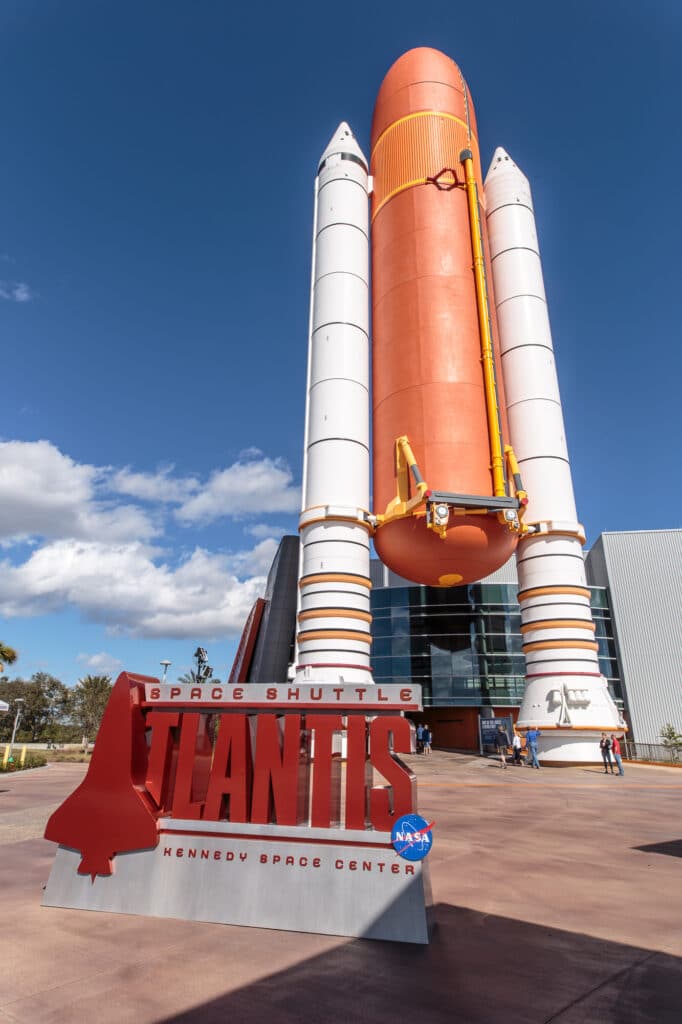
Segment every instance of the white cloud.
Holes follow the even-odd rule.
[[[250,448],[240,453],[237,461],[227,468],[214,471],[207,482],[203,483],[196,477],[172,477],[173,466],[164,467],[153,473],[135,472],[129,467],[114,472],[108,477],[107,485],[114,492],[128,495],[146,501],[177,504],[176,517],[181,524],[202,526],[222,518],[300,511],[300,489],[293,485],[293,478],[290,468],[281,460],[267,458],[258,448]],[[281,537],[284,529],[260,524],[248,530],[254,537]]]
[[[34,298],[34,294],[26,282],[14,282],[0,281],[0,299],[22,303],[28,302]]]
[[[278,547],[278,541],[273,538],[268,538],[259,542],[253,549],[236,553],[228,556],[228,562],[234,572],[238,575],[256,574],[266,576],[269,570]]]
[[[205,484],[193,476],[173,477],[173,467],[163,467],[152,473],[78,463],[49,442],[0,441],[0,554],[7,552],[0,564],[0,613],[10,617],[47,614],[72,606],[89,620],[106,625],[111,632],[153,637],[221,637],[239,632],[255,598],[260,595],[283,529],[261,521],[245,528],[255,541],[243,550],[216,553],[199,546],[181,559],[173,552],[173,536],[158,540],[167,521],[169,503],[177,504],[176,514],[185,528],[223,517],[299,511],[299,491],[286,464],[255,451],[244,453],[234,465],[214,472]],[[78,656],[88,671],[114,673],[121,665],[106,652]],[[121,499],[125,494],[147,503],[144,508]]]
[[[122,667],[122,661],[107,652],[101,652],[91,655],[84,653],[78,654],[77,661],[92,673],[111,675],[117,674]]]
[[[195,478],[176,478],[172,476],[173,466],[161,468],[155,473],[134,472],[129,466],[116,472],[110,477],[108,484],[111,490],[121,494],[125,494],[146,501],[154,501],[166,503],[180,503],[185,501],[200,488],[199,480]]]
[[[261,523],[244,527],[245,533],[258,539],[267,539],[272,538],[278,540],[287,532],[286,528],[279,526]]]
[[[297,512],[300,508],[300,489],[293,485],[293,477],[290,469],[284,462],[264,457],[256,461],[238,461],[227,469],[215,471],[203,489],[183,503],[175,514],[182,524],[205,524],[227,516],[236,517],[250,515],[258,516],[269,513]]]
[[[266,572],[274,553],[274,541],[263,541],[251,552],[217,555],[198,548],[175,569],[161,560],[158,550],[140,543],[116,544],[59,539],[37,550],[21,565],[13,566],[8,562],[0,563],[3,585],[0,597],[0,612],[8,617],[34,615],[51,612],[69,605],[76,605],[87,618],[138,636],[211,637],[239,632],[254,600],[263,590]]]
[[[158,533],[158,528],[148,514],[136,506],[99,500],[95,490],[104,471],[91,465],[77,463],[45,439],[37,442],[8,441],[0,443],[0,538],[13,539],[25,538],[37,535],[50,538],[64,537],[90,539],[106,538],[113,541],[149,539]]]

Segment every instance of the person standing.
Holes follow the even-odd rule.
[[[610,740],[612,753],[618,767],[618,772],[619,776],[624,776],[624,771],[621,753],[621,748],[619,739],[615,734],[611,734]]]
[[[423,753],[423,741],[424,727],[422,723],[418,723],[416,731],[416,737],[417,745],[416,750],[417,754]]]
[[[498,725],[497,731],[495,735],[495,746],[500,756],[501,766],[502,768],[506,769],[506,755],[509,744],[509,739],[502,725]]]
[[[531,767],[539,769],[540,768],[537,745],[538,739],[542,734],[540,730],[534,727],[526,731],[526,741],[531,760]]]
[[[604,773],[608,774],[610,768],[611,774],[616,774],[613,766],[613,762],[611,758],[611,742],[606,733],[602,732],[599,745],[604,765]]]
[[[423,749],[425,755],[430,754],[432,749],[432,732],[429,725],[425,723],[423,733]]]
[[[521,765],[521,758],[522,742],[521,738],[516,730],[514,730],[512,741],[513,759],[515,764]]]

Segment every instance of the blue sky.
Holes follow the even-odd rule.
[[[278,536],[295,528],[301,472],[313,178],[319,156],[339,121],[348,120],[365,151],[377,88],[393,60],[414,45],[435,45],[460,63],[474,96],[484,165],[501,144],[529,177],[533,188],[579,514],[592,542],[600,531],[680,526],[679,390],[682,372],[679,320],[681,191],[673,175],[682,166],[679,121],[682,8],[674,2],[487,3],[483,5],[346,4],[234,5],[224,2],[4,0],[0,7],[0,88],[4,97],[0,187],[0,339],[3,367],[0,413],[0,638],[21,651],[16,673],[50,670],[70,684],[86,671],[128,668],[155,674],[163,657],[184,672],[198,640],[207,646],[217,673],[224,678],[246,610],[259,590]]]

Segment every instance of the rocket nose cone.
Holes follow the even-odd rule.
[[[367,162],[362,151],[355,138],[350,127],[347,122],[342,121],[333,134],[327,146],[320,157],[319,164],[320,169],[330,156],[343,154],[344,155],[354,157],[362,162],[363,166],[367,167]]]
[[[514,173],[516,177],[527,180],[518,167],[503,147],[497,147],[494,153],[485,180],[486,185],[491,177],[505,174]]]
[[[504,148],[497,147],[494,154],[484,182],[487,205],[487,215],[489,216],[499,207],[511,203],[517,203],[528,207],[532,212],[533,206],[530,184],[527,178],[512,159]]]
[[[461,69],[453,60],[441,51],[428,47],[419,47],[410,50],[400,56],[389,69],[382,82],[376,99],[371,132],[371,149],[389,125],[405,116],[422,111],[440,112],[453,115],[470,124],[470,131],[477,136],[475,117],[471,100]]]

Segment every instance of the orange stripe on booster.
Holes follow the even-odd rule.
[[[374,527],[368,522],[362,521],[356,517],[339,515],[337,516],[321,516],[314,519],[310,519],[300,524],[298,528],[300,532],[315,524],[324,523],[332,524],[336,522],[349,522],[357,526],[366,530],[371,534],[374,532]]]
[[[370,613],[354,609],[334,608],[321,608],[302,611],[298,616],[298,620],[302,622],[310,619],[331,617],[338,618],[346,618],[362,620],[368,623],[372,623],[372,616]]]
[[[357,631],[331,630],[312,630],[310,631],[302,631],[297,634],[298,643],[304,643],[309,641],[333,639],[354,641],[371,645],[372,641],[371,634]]]
[[[584,620],[580,620],[559,619],[557,620],[540,620],[536,622],[528,623],[521,626],[521,633],[523,634],[537,630],[563,628],[571,628],[584,629],[594,633],[596,629],[595,623]]]
[[[299,588],[325,583],[345,583],[357,585],[371,589],[372,585],[369,579],[365,577],[355,576],[351,574],[335,573],[326,573],[305,576],[299,582]]]
[[[517,596],[519,601],[526,600],[540,596],[567,594],[581,596],[591,598],[591,591],[587,588],[576,586],[558,586],[551,586],[531,588],[518,592]]]
[[[598,651],[598,642],[577,640],[553,640],[551,641],[541,641],[522,644],[522,649],[526,651],[566,649],[581,649]]]

